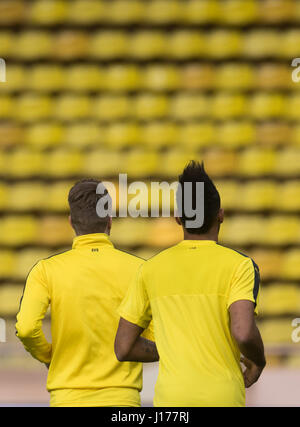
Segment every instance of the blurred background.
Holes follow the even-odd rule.
[[[185,163],[191,159],[204,160],[208,173],[214,178],[220,192],[226,216],[221,235],[221,243],[250,255],[261,268],[261,284],[259,325],[266,347],[268,365],[262,378],[247,394],[247,406],[288,406],[300,404],[300,344],[292,341],[292,321],[300,315],[300,84],[292,80],[292,60],[300,55],[300,0],[47,0],[0,0],[0,57],[6,60],[6,82],[0,84],[0,314],[7,322],[7,343],[0,343],[0,405],[47,405],[49,397],[45,389],[46,369],[28,355],[14,335],[15,318],[27,273],[37,260],[70,248],[73,233],[68,224],[67,194],[70,187],[78,178],[90,176],[116,182],[120,173],[127,173],[129,180],[174,182]],[[181,231],[171,218],[114,219],[111,238],[117,247],[147,258],[181,239]],[[157,367],[150,365],[145,368],[144,405],[151,405]],[[49,331],[49,316],[44,327]]]

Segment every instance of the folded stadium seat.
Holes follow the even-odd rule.
[[[206,169],[208,173],[215,177],[223,176],[236,175],[237,171],[237,165],[239,161],[239,157],[238,153],[232,150],[217,148],[214,147],[205,152],[202,158],[204,162]]]
[[[229,179],[230,180],[214,180],[215,185],[219,192],[221,199],[221,204],[225,211],[230,210],[234,210],[238,208],[239,208],[239,199],[241,195],[241,191],[240,190],[241,186],[240,185],[237,181]]]
[[[26,148],[21,148],[13,151],[7,154],[6,159],[6,164],[2,164],[2,173],[8,177],[19,178],[33,177],[38,176],[43,173],[46,162],[47,157],[40,151],[30,149]]]
[[[183,20],[191,24],[209,24],[217,22],[220,18],[220,5],[218,1],[214,0],[202,0],[200,3],[199,0],[188,0],[185,2],[185,6],[182,11],[183,15],[182,14]]]
[[[263,120],[271,118],[280,118],[284,114],[286,107],[286,100],[285,96],[279,93],[271,93],[259,92],[250,97],[248,105],[249,110],[249,115],[254,118],[259,120]]]
[[[247,114],[248,106],[248,100],[244,95],[240,94],[231,94],[227,92],[219,92],[214,96],[212,97],[211,102],[211,114],[213,118],[220,120],[226,120],[230,118],[238,118],[243,116]]]
[[[4,120],[8,119],[13,118],[14,105],[14,101],[13,97],[6,95],[2,95],[1,93],[0,98],[0,120]]]
[[[300,265],[299,263],[300,249],[296,248],[284,252],[282,261],[282,265],[279,276],[277,276],[283,279],[294,280],[295,280],[300,278]]]
[[[115,92],[132,91],[139,89],[141,85],[141,71],[136,65],[130,64],[124,65],[120,64],[108,66],[105,70],[104,81],[103,83],[106,90]]]
[[[264,59],[271,58],[276,58],[281,56],[280,48],[282,41],[282,35],[279,31],[275,30],[267,29],[255,29],[251,30],[244,34],[243,39],[241,51],[241,55],[250,58]]]
[[[221,228],[220,235],[220,241],[233,246],[239,246],[255,244],[259,244],[264,242],[265,219],[261,216],[255,215],[256,216],[250,215],[237,215],[226,218]]]
[[[6,62],[6,80],[5,84],[1,84],[1,92],[4,93],[12,93],[16,91],[24,90],[25,85],[28,84],[28,80],[26,80],[28,77],[28,73],[26,68],[25,70],[25,67],[19,65],[7,64]],[[1,44],[1,39],[0,41],[0,46]]]
[[[145,245],[145,242],[148,236],[151,231],[151,223],[149,218],[133,218],[129,217],[118,219],[113,220],[113,225],[111,231],[111,241],[115,244],[117,248],[129,248],[133,246],[138,246]]]
[[[10,278],[13,274],[15,269],[15,263],[16,261],[15,252],[11,250],[5,249],[1,249],[0,252],[0,279],[6,278]]]
[[[259,9],[259,16],[262,22],[275,24],[276,23],[290,22],[293,17],[294,11],[294,5],[296,2],[289,0],[270,0],[266,1],[260,2]]]
[[[103,81],[104,77],[103,72],[98,65],[73,65],[75,66],[68,67],[65,71],[65,84],[64,89],[67,90],[80,92],[97,91],[103,88]]]
[[[14,284],[11,283],[7,284],[1,284],[0,291],[0,316],[6,317],[13,316],[15,317],[19,309],[20,300],[22,296],[23,292],[24,286],[23,284]]]
[[[157,91],[163,91],[176,90],[180,88],[180,73],[177,67],[172,65],[163,65],[159,64],[157,65],[152,65],[146,66],[143,70],[142,80],[141,85],[143,89]]]
[[[47,31],[35,30],[27,30],[17,35],[14,43],[13,48],[11,53],[14,58],[22,60],[35,60],[48,58],[51,54],[53,49],[54,49],[53,45],[54,41],[51,33]],[[55,45],[55,50],[57,47]]]
[[[277,162],[278,161],[277,154],[274,150],[268,148],[248,147],[244,151],[240,152],[235,167],[237,173],[243,176],[249,176],[253,177],[263,175],[268,175],[273,173]]]
[[[300,293],[299,288],[297,284],[281,283],[273,283],[268,286],[262,286],[260,290],[259,307],[259,311],[263,316],[268,315],[274,315],[293,314],[299,312],[300,306]]]
[[[292,334],[291,319],[271,319],[269,320],[265,320],[259,323],[259,329],[264,343],[268,345],[273,344],[291,344],[291,332]]]
[[[82,176],[90,176],[102,179],[106,177],[110,177],[114,176],[118,173],[126,173],[126,170],[124,170],[123,153],[115,150],[110,150],[102,148],[98,148],[89,151],[83,155]]]
[[[243,37],[241,32],[234,30],[220,29],[216,29],[209,32],[205,37],[205,53],[209,58],[218,59],[223,59],[239,57],[242,53],[243,41]]]
[[[181,59],[198,58],[202,57],[205,51],[205,45],[204,36],[197,31],[185,30],[178,30],[168,35],[168,40],[166,54],[168,57],[180,60]]]
[[[29,8],[28,15],[28,19],[32,24],[45,25],[52,25],[59,24],[63,23],[67,15],[68,7],[67,2],[60,0],[41,0],[37,1],[34,1]]]
[[[99,23],[105,19],[107,14],[106,11],[107,7],[107,3],[101,1],[87,0],[73,0],[72,3],[68,2],[68,10],[66,18],[66,22],[74,24],[85,25]]]
[[[298,28],[293,28],[295,29],[291,29],[284,31],[281,35],[280,56],[281,57],[287,59],[290,63],[291,59],[291,58],[295,58],[299,57],[300,32]],[[298,21],[299,23],[299,18]]]
[[[91,116],[95,119],[101,122],[120,120],[127,118],[128,116],[132,114],[133,106],[130,98],[125,95],[114,95],[108,94],[106,95],[102,95],[94,98],[91,112]]]
[[[128,48],[127,54],[132,58],[135,58],[140,60],[149,59],[153,59],[165,57],[168,51],[167,37],[165,33],[161,31],[151,30],[143,30],[134,33],[127,42]]]
[[[210,64],[189,63],[189,64],[181,66],[178,81],[179,85],[179,89],[194,90],[207,90],[214,89],[218,81],[215,79],[216,69]]]
[[[75,180],[71,181],[62,181],[50,183],[48,185],[44,185],[44,195],[43,204],[42,208],[48,212],[68,212],[69,207],[68,206],[68,195],[69,191],[75,182]]]
[[[46,95],[41,95],[33,93],[26,93],[21,95],[15,99],[15,107],[14,118],[23,122],[33,122],[39,120],[47,119],[49,117],[53,114],[53,99]]]
[[[231,25],[245,25],[256,22],[259,16],[259,8],[256,0],[226,0],[220,3],[220,10],[221,20],[222,24]]]
[[[130,110],[131,114],[136,118],[140,120],[148,120],[159,119],[163,118],[168,115],[169,112],[172,113],[170,110],[170,98],[162,94],[140,93],[132,100],[132,104]]]
[[[71,177],[81,175],[81,171],[83,162],[83,158],[82,154],[79,150],[63,148],[59,148],[44,156],[46,160],[43,166],[43,175],[53,177]]]
[[[107,146],[111,148],[118,149],[129,146],[135,145],[141,141],[141,135],[140,128],[137,123],[133,122],[112,122],[105,127],[104,132],[103,138],[104,142]]]
[[[10,31],[1,31],[0,34],[0,56],[3,58],[9,58],[11,57],[13,53],[14,47],[16,41],[16,37],[14,33]],[[0,6],[1,8],[1,4],[0,2]]]
[[[49,216],[47,215],[39,220],[37,225],[38,231],[37,243],[42,245],[53,246],[66,245],[70,246],[74,237],[74,232],[69,223],[68,217],[67,215],[61,216]]]
[[[107,21],[113,24],[123,25],[128,24],[140,23],[144,19],[146,11],[146,5],[138,0],[115,0],[105,4],[106,12],[106,17]]]
[[[300,98],[300,93],[294,93],[287,97],[286,103],[286,107],[283,116],[284,114],[285,119],[298,121],[299,119]]]
[[[174,145],[178,141],[180,129],[179,125],[173,122],[161,121],[153,121],[147,123],[141,127],[140,136],[140,141],[142,145],[154,149],[160,149],[160,148]]]
[[[266,225],[265,243],[272,245],[283,245],[296,244],[299,242],[300,234],[300,224],[299,219],[295,216],[274,215],[268,218]]]
[[[53,37],[53,45],[51,53],[51,58],[57,59],[61,61],[67,61],[81,59],[86,58],[90,41],[90,39],[87,32],[78,30],[72,30],[66,29],[57,33]]]
[[[300,211],[300,185],[299,180],[289,180],[289,181],[281,183],[278,187],[277,195],[275,199],[274,208],[279,210],[288,211]]]
[[[64,142],[65,142],[64,129],[61,123],[57,122],[37,122],[26,128],[24,138],[24,142],[29,146],[34,148],[43,150],[44,149],[56,146]]]
[[[255,126],[252,122],[248,121],[236,121],[230,120],[219,123],[216,127],[215,136],[215,140],[220,146],[232,149],[250,145],[255,143]]]
[[[217,88],[221,90],[246,90],[253,89],[256,83],[255,78],[255,68],[249,64],[235,63],[230,62],[218,66],[215,70],[215,83]]]
[[[33,267],[38,261],[46,258],[51,255],[51,251],[45,248],[41,248],[35,249],[28,249],[18,250],[15,256],[16,258],[15,263],[15,267],[14,271],[12,275],[13,279],[21,280],[25,280],[28,274]]]
[[[259,266],[261,279],[264,280],[272,280],[270,279],[278,280],[282,266],[284,253],[279,249],[265,249],[258,248],[246,252],[256,263]]]
[[[190,160],[199,158],[199,155],[197,155],[191,150],[184,150],[184,147],[180,146],[181,147],[175,147],[163,152],[159,154],[158,163],[157,167],[156,174],[166,179],[169,178],[172,180],[176,180],[178,176],[186,165]]]
[[[170,115],[176,120],[182,120],[197,119],[205,117],[210,116],[212,112],[211,109],[211,105],[210,96],[204,95],[194,94],[186,92],[180,92],[171,98],[170,109]]]
[[[56,99],[53,114],[56,119],[64,121],[72,121],[85,119],[89,117],[92,106],[92,101],[90,96],[84,95],[63,94]]]
[[[10,210],[23,212],[27,211],[29,212],[33,210],[42,210],[44,205],[45,198],[46,196],[45,187],[42,183],[38,182],[24,182],[24,181],[17,184],[10,185],[9,196],[7,202],[7,209]]]
[[[28,70],[28,74],[29,78],[26,83],[26,87],[31,90],[42,92],[58,91],[65,88],[66,83],[68,83],[68,79],[65,75],[65,72],[63,68],[57,65],[35,65]]]
[[[279,145],[289,145],[292,139],[292,128],[290,124],[285,121],[269,121],[265,122],[256,124],[256,141],[259,145],[264,146],[275,147]]]
[[[71,147],[76,147],[84,149],[93,146],[98,146],[103,143],[103,130],[101,126],[96,122],[90,121],[84,122],[76,122],[70,124],[64,128],[64,143]]]
[[[88,47],[87,56],[97,59],[105,60],[110,59],[117,59],[125,57],[128,53],[128,47],[130,40],[128,34],[123,31],[100,31],[92,35]]]
[[[145,243],[151,247],[165,248],[176,244],[180,242],[183,238],[182,233],[182,228],[176,223],[174,218],[158,218],[156,219],[152,219],[151,222],[148,220],[150,225],[149,228],[149,233],[143,237],[145,237]]]
[[[28,244],[34,244],[36,241],[38,231],[37,222],[36,218],[30,215],[25,215],[19,216],[10,215],[2,218],[0,225],[0,244],[5,246],[12,247],[20,246]]]
[[[203,148],[208,147],[216,142],[215,127],[209,122],[188,122],[186,123],[182,123],[178,128],[178,133],[174,140],[179,146],[182,145],[188,150],[198,150],[199,148]]]
[[[122,166],[119,173],[127,173],[129,178],[130,179],[134,179],[147,177],[152,176],[158,174],[160,169],[159,158],[157,151],[138,148],[136,148],[129,151],[125,154],[123,154],[123,159]]]
[[[144,22],[155,24],[169,24],[179,22],[181,22],[182,18],[182,14],[184,13],[184,8],[181,3],[177,0],[153,0],[148,2],[144,12],[143,18]]]
[[[0,124],[0,145],[1,149],[18,145],[23,144],[24,140],[24,135],[23,128],[21,124],[16,122],[3,122],[1,123]]]
[[[297,147],[287,147],[278,152],[276,164],[274,166],[273,173],[280,176],[289,176],[298,175],[300,172],[300,149]]]
[[[4,26],[11,25],[21,23],[26,15],[25,16],[26,10],[26,3],[22,0],[2,0],[0,4],[0,24],[1,26],[6,25]]]
[[[293,82],[291,78],[291,73],[292,71],[290,67],[284,64],[267,63],[259,65],[255,68],[255,82],[258,89],[270,90],[272,89],[276,90],[283,89],[293,89]]]
[[[237,200],[235,205],[236,209],[246,211],[258,211],[263,210],[274,209],[274,204],[276,203],[276,199],[279,195],[278,190],[278,186],[276,182],[269,180],[257,180],[253,181],[251,180],[241,184],[240,187],[240,194]]]

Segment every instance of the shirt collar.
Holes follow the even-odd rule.
[[[88,234],[77,236],[73,239],[73,242],[72,249],[81,247],[92,246],[96,247],[101,246],[109,246],[113,247],[113,245],[109,238],[109,236],[105,233],[95,233],[91,234]]]
[[[213,240],[183,240],[178,244],[181,246],[211,246],[217,244],[217,242]]]

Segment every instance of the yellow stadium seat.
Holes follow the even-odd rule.
[[[266,148],[263,149],[255,147],[249,147],[239,154],[238,159],[236,166],[236,171],[240,174],[246,176],[252,176],[267,175],[272,173],[276,164],[277,156],[274,150]]]
[[[251,30],[244,35],[243,40],[243,45],[241,51],[242,54],[249,58],[258,58],[256,59],[264,58],[275,57],[280,57],[280,46],[282,42],[281,35],[279,31],[273,30],[262,29],[256,30]]]
[[[180,21],[182,14],[182,10],[185,9],[181,7],[181,3],[177,0],[152,0],[151,2],[147,2],[147,5],[144,16],[144,20],[149,23],[158,24],[168,24]]]
[[[65,144],[71,147],[78,147],[83,149],[91,146],[100,145],[103,141],[103,134],[101,126],[95,122],[88,121],[86,122],[82,122],[78,123],[76,122],[71,124],[65,128],[64,136],[64,140]]]
[[[43,208],[48,212],[67,212],[69,208],[68,205],[68,194],[70,190],[74,183],[70,181],[61,181],[59,182],[55,182],[48,185],[44,185],[44,199]]]
[[[174,245],[178,243],[182,240],[182,228],[176,223],[174,218],[160,218],[156,219],[152,219],[150,228],[149,232],[146,236],[146,242],[149,246],[163,248]]]
[[[127,248],[133,246],[138,246],[143,245],[145,241],[145,237],[149,235],[150,229],[150,224],[148,218],[133,218],[127,217],[120,220],[116,219],[113,223],[111,234],[112,241],[118,248],[123,247]]]
[[[50,25],[63,23],[65,19],[67,14],[68,7],[66,2],[61,0],[40,0],[38,1],[34,1],[31,6],[29,10],[29,18],[31,22],[36,24],[43,25]]]
[[[220,240],[226,244],[234,245],[238,246],[263,243],[264,237],[264,231],[265,223],[264,218],[260,216],[246,215],[236,216],[227,218],[221,228],[220,235]]]
[[[247,114],[247,106],[248,108],[247,98],[241,94],[231,94],[220,92],[212,98],[211,103],[211,115],[215,118],[221,120],[225,120],[229,118],[238,118],[242,116]]]
[[[259,145],[264,146],[275,147],[279,145],[288,145],[293,138],[292,135],[292,128],[290,124],[284,121],[276,122],[275,120],[270,122],[257,123],[256,128],[256,140]]]
[[[101,148],[97,148],[89,151],[84,155],[83,162],[82,173],[87,176],[90,176],[98,178],[103,179],[103,177],[111,177],[115,175],[119,171],[118,173],[125,173],[123,159],[123,155],[121,152],[114,150],[109,150]]]
[[[15,253],[11,250],[5,249],[1,249],[0,252],[0,277],[1,279],[6,278],[8,278],[12,276],[15,268]],[[0,227],[1,229],[1,224]]]
[[[167,38],[163,32],[159,31],[154,31],[145,30],[135,33],[131,38],[129,43],[128,51],[128,55],[133,58],[142,59],[160,58],[166,55],[168,51]]]
[[[20,300],[23,293],[24,286],[19,284],[2,284],[0,287],[0,313],[2,317],[15,316],[19,309]]]
[[[201,0],[203,1],[195,0],[186,0],[185,5],[182,12],[185,14],[183,16],[185,21],[192,24],[208,24],[216,22],[220,18],[220,13],[219,2],[215,0]]]
[[[24,140],[23,135],[23,131],[22,127],[19,123],[15,122],[2,122],[4,123],[0,123],[0,146],[1,148],[10,147],[20,144],[22,144]]]
[[[92,36],[88,48],[88,56],[95,58],[104,60],[109,59],[115,59],[124,57],[128,53],[129,37],[125,32],[121,31],[102,31],[97,33]]]
[[[259,89],[269,90],[272,89],[289,89],[293,87],[293,82],[291,78],[291,68],[283,64],[266,63],[256,67],[255,78],[256,87]]]
[[[290,180],[279,185],[278,189],[278,193],[274,204],[274,208],[286,211],[296,211],[300,210],[300,184],[298,180]]]
[[[204,54],[205,48],[205,43],[203,35],[197,31],[179,30],[170,35],[167,47],[166,53],[169,57],[177,59],[198,58]]]
[[[209,122],[200,122],[190,122],[182,124],[179,128],[178,136],[174,138],[178,145],[182,145],[186,147],[186,149],[196,150],[200,148],[209,146],[215,142],[215,130],[213,125]]]
[[[226,0],[222,2],[221,1],[220,6],[221,20],[223,24],[238,25],[243,25],[255,22],[259,16],[259,8],[256,0]]]
[[[235,175],[237,171],[238,156],[237,153],[231,150],[227,150],[216,148],[212,148],[205,152],[202,159],[205,163],[207,172],[213,176],[217,177],[222,176]]]
[[[9,189],[9,185],[2,183],[0,183],[0,209],[1,211],[7,209],[10,192]]]
[[[272,249],[265,250],[267,249],[259,249],[257,248],[249,254],[259,267],[260,271],[261,279],[264,280],[268,280],[273,279],[278,280],[280,273],[283,261],[283,253],[279,250]]]
[[[215,180],[214,182],[218,190],[220,195],[222,208],[225,208],[225,214],[227,210],[231,210],[236,209],[239,205],[240,192],[240,188],[239,184],[235,181],[230,179],[231,180]]]
[[[138,0],[115,0],[105,5],[107,9],[107,19],[111,22],[117,24],[121,24],[138,23],[145,18],[145,11],[146,5]]]
[[[28,146],[33,147],[37,149],[43,149],[59,145],[60,143],[64,142],[64,130],[62,126],[59,122],[40,122],[34,123],[29,127],[26,130],[24,141]]]
[[[31,177],[37,176],[41,174],[44,168],[45,160],[45,156],[39,151],[30,150],[25,148],[15,150],[7,155],[6,159],[6,163],[2,169],[7,176],[12,177],[16,177],[20,178]]]
[[[288,147],[281,150],[278,154],[276,163],[274,166],[273,173],[278,175],[291,176],[296,175],[294,174],[299,174],[300,170],[300,151],[298,147]]]
[[[74,236],[74,232],[69,222],[67,215],[63,216],[48,216],[48,215],[40,219],[38,226],[38,237],[37,239],[39,244],[53,246],[66,245],[70,245]]]
[[[178,89],[180,81],[180,76],[177,67],[170,65],[162,65],[151,65],[146,67],[144,71],[143,76],[142,86],[144,89],[156,91],[164,91]]]
[[[13,185],[10,188],[9,196],[7,204],[7,209],[15,211],[28,211],[39,210],[43,209],[44,201],[46,197],[45,187],[39,182],[21,182]]]
[[[290,120],[299,120],[300,97],[300,94],[296,93],[291,95],[287,98],[286,104],[286,108],[284,112],[285,119],[286,118]]]
[[[169,110],[169,102],[170,104],[169,98],[164,95],[144,93],[140,93],[133,101],[133,109],[131,108],[132,113],[135,118],[142,120],[149,120],[163,118],[168,114]]]
[[[120,148],[137,144],[140,140],[140,129],[138,125],[134,122],[113,122],[106,127],[104,131],[104,136],[103,136],[105,143],[108,147],[115,148]]]
[[[296,244],[299,242],[300,234],[300,223],[297,217],[286,216],[280,215],[276,215],[268,218],[266,225],[265,241],[267,244],[282,245]]]
[[[242,51],[243,44],[242,43],[242,37],[240,32],[232,30],[217,29],[212,31],[206,35],[205,45],[206,47],[205,52],[208,57],[218,59],[222,59],[236,57],[240,55]]]
[[[47,118],[52,115],[53,109],[53,103],[52,99],[48,96],[40,95],[32,93],[28,93],[20,96],[15,103],[15,110],[14,117],[18,120],[26,122],[33,122],[37,120],[42,120]]]
[[[158,162],[157,170],[157,174],[165,178],[168,178],[176,180],[179,174],[190,160],[197,158],[196,154],[190,150],[185,151],[183,146],[172,148],[167,151],[160,154]]]
[[[278,194],[278,189],[275,181],[265,180],[251,181],[240,185],[240,193],[236,201],[235,207],[240,210],[247,211],[273,210],[276,201],[276,197]]]
[[[37,232],[38,231],[36,219],[30,215],[16,216],[11,215],[6,217],[2,218],[0,225],[0,242],[2,245],[14,247],[15,246],[20,246],[28,244],[32,244],[36,242]]]
[[[300,249],[296,248],[298,249],[290,249],[289,251],[285,251],[283,257],[282,264],[279,277],[283,279],[296,280],[300,278],[300,262],[299,264]]]
[[[72,90],[81,92],[90,91],[97,91],[103,87],[103,72],[98,65],[76,65],[68,68],[65,73],[65,89],[72,91]]]
[[[249,115],[254,118],[260,120],[271,118],[277,118],[282,116],[285,110],[285,98],[282,94],[278,93],[272,93],[272,94],[260,92],[252,96],[249,100]]]
[[[211,64],[190,63],[190,64],[181,67],[180,72],[180,78],[178,82],[180,89],[195,90],[199,90],[213,89],[215,86],[217,81],[215,78],[215,70]]]
[[[262,315],[275,315],[290,314],[297,313],[300,308],[300,293],[297,284],[282,283],[273,283],[268,286],[262,287],[260,291],[259,310]]]
[[[68,81],[65,77],[63,68],[56,65],[37,65],[32,67],[29,71],[29,75],[30,77],[27,83],[26,83],[29,89],[39,91],[58,91],[64,88]]]
[[[294,144],[292,145],[300,146],[300,124],[296,123],[292,125],[290,123],[288,127],[290,131],[289,139],[289,143]]]
[[[269,1],[264,1],[260,3],[259,10],[260,14],[259,15],[261,22],[272,23],[274,24],[277,23],[289,22],[293,15],[295,2],[292,0],[267,0]]]
[[[69,3],[68,8],[67,21],[72,23],[85,25],[97,23],[101,22],[106,16],[106,12],[107,4],[101,1],[89,0],[73,0],[72,3]]]
[[[5,119],[9,119],[13,117],[14,105],[14,101],[12,97],[7,95],[0,95],[0,118],[1,120]]]
[[[158,155],[156,151],[148,150],[143,150],[139,148],[130,150],[125,156],[124,155],[123,172],[128,174],[129,178],[133,178],[134,179],[139,178],[143,178],[156,175],[159,169],[159,162]]]
[[[24,89],[25,83],[28,76],[28,73],[26,72],[24,67],[18,65],[6,64],[6,80],[5,84],[1,84],[1,92],[4,93],[11,93],[15,91],[19,91]],[[0,43],[1,45],[1,41],[0,39]]]
[[[273,319],[271,320],[267,320],[260,322],[259,327],[264,343],[269,344],[291,344],[291,336],[292,330],[290,318],[289,320],[283,319]]]
[[[15,36],[13,32],[6,31],[2,31],[1,33],[0,31],[0,54],[2,58],[6,58],[11,56],[13,52],[15,41]],[[0,17],[0,21],[1,23],[1,19]]]
[[[140,71],[135,65],[126,65],[118,64],[116,65],[110,65],[105,71],[104,83],[107,90],[115,92],[122,91],[128,91],[137,90],[140,86],[141,82],[141,78]]]
[[[14,279],[23,280],[25,279],[32,268],[39,260],[46,258],[50,255],[50,250],[43,248],[37,249],[24,249],[17,252],[16,257],[15,265],[15,269],[12,275]]]
[[[132,110],[130,100],[127,96],[119,95],[111,95],[103,95],[95,98],[93,103],[92,112],[92,116],[96,119],[100,121],[108,121],[121,120],[129,116]]]
[[[211,113],[211,106],[210,97],[203,95],[194,94],[186,93],[180,93],[172,98],[170,109],[170,113],[174,118],[179,120],[196,119],[200,118],[205,117]]]
[[[154,149],[168,146],[173,145],[176,143],[178,136],[178,127],[175,123],[171,122],[158,121],[154,121],[146,124],[141,128],[140,138],[143,145],[147,146]]]
[[[4,26],[11,25],[21,23],[24,18],[25,18],[26,6],[25,2],[22,0],[2,0],[0,4],[0,22],[1,26],[6,25]]]
[[[71,121],[80,120],[88,118],[91,110],[92,105],[91,98],[85,95],[79,95],[67,94],[65,95],[61,95],[56,101],[54,111],[55,118],[59,120],[67,121]]]
[[[217,127],[216,125],[215,139],[221,146],[229,148],[236,148],[250,145],[255,142],[255,129],[254,124],[248,121],[228,121],[221,122]]]
[[[62,177],[77,176],[81,174],[81,169],[83,162],[82,153],[77,150],[68,150],[64,148],[59,148],[52,152],[47,155],[45,165],[44,163],[43,171],[46,176],[57,177]]]
[[[300,32],[298,28],[294,28],[286,31],[281,34],[282,40],[281,38],[280,51],[280,56],[284,58],[287,58],[289,62],[291,58],[295,58],[299,57]]]
[[[51,53],[51,57],[52,57],[61,61],[66,61],[85,58],[87,55],[89,44],[89,38],[86,32],[77,30],[70,30],[66,29],[54,35],[53,38],[53,45]]]
[[[12,54],[15,57],[24,60],[34,60],[46,58],[50,56],[52,52],[53,46],[53,40],[50,32],[45,31],[35,30],[28,30],[21,33],[17,36],[13,47]]]
[[[215,79],[216,87],[223,90],[250,89],[254,88],[255,82],[255,73],[253,68],[249,64],[229,63],[216,67],[215,75]]]

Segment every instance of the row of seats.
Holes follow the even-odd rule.
[[[134,148],[125,152],[103,149],[103,148],[84,151],[77,149],[58,148],[49,152],[44,152],[22,148],[0,153],[0,173],[2,177],[23,179],[29,177],[60,178],[92,176],[111,177],[119,173],[127,173],[131,179],[153,176],[167,177],[172,179],[177,176],[189,160],[199,158],[205,162],[208,171],[213,177],[231,176],[248,178],[274,176],[291,178],[300,175],[300,149],[296,147],[289,147],[276,151],[271,148],[261,148],[254,146],[240,151],[226,150],[212,147],[201,154],[194,150],[184,150],[180,148],[175,148],[160,152],[150,149]],[[126,145],[129,141],[125,139],[117,142]]]
[[[19,33],[1,31],[0,36],[0,56],[10,59],[14,58],[19,60],[56,59],[63,61],[86,58],[99,59],[103,60],[110,59],[130,58],[139,60],[159,58],[179,60],[193,58],[223,59],[244,57],[248,59],[282,58],[289,61],[299,55],[300,30],[296,28],[282,30],[264,29],[242,31],[227,29],[221,29],[204,31],[188,30],[182,29],[164,33],[155,31],[143,30],[132,33],[113,31],[105,31],[61,30],[54,32],[30,29]]]
[[[247,146],[254,145],[265,147],[293,146],[298,147],[300,143],[300,122],[292,124],[284,120],[260,122],[248,120],[209,121],[203,120],[197,122],[189,120],[189,110],[181,110],[182,118],[188,121],[180,123],[172,121],[152,120],[144,123],[140,122],[118,122],[102,123],[98,121],[88,120],[68,123],[60,121],[36,122],[25,124],[14,121],[6,121],[0,122],[0,147],[4,148],[18,145],[31,147],[40,150],[56,147],[90,148],[105,145],[117,148],[129,145],[135,145],[152,148],[156,148],[180,145],[184,148],[202,148],[216,146],[231,149],[237,149]],[[102,116],[111,121],[113,115],[117,115],[117,111],[104,109]],[[141,121],[142,110],[138,112]]]
[[[153,0],[149,1],[133,0],[76,0],[72,1],[60,0],[35,0],[30,2],[22,0],[2,0],[0,10],[0,23],[10,24],[26,22],[32,25],[53,25],[69,23],[79,25],[106,23],[123,25],[135,23],[152,24],[158,25],[175,23],[188,24],[208,24],[206,23],[237,25],[264,23],[263,24],[300,21],[300,6],[299,1],[287,0],[191,0],[184,1],[180,0]]]
[[[271,211],[287,213],[300,211],[300,180],[289,180],[285,182],[279,182],[272,180],[252,180],[241,182],[231,180],[214,180],[220,194],[223,208],[230,211],[247,212]],[[37,181],[32,181],[13,183],[0,183],[0,212],[29,212],[33,211],[52,212],[68,212],[67,199],[68,193],[75,181],[62,181],[48,183]],[[236,237],[239,243],[244,238],[248,243],[252,239],[267,243],[278,241],[282,244],[291,242],[296,243],[298,238],[298,218],[289,216],[257,217],[252,216],[230,219],[225,225],[225,229],[228,230],[227,235],[231,234],[231,228],[237,228]],[[151,208],[162,207],[162,200],[158,200],[158,190],[146,180],[141,183],[140,188],[144,191],[143,195],[139,192],[139,197],[142,202],[144,212],[150,212]],[[120,195],[119,183],[114,180],[108,180],[106,185],[113,199],[113,207],[117,210],[126,208],[125,191]],[[169,187],[165,184],[160,183],[161,193],[165,195],[164,206],[170,208],[172,213],[174,206],[174,190],[178,184],[169,182]],[[136,194],[129,194],[128,191],[136,191],[129,180],[126,191],[128,203],[134,198]],[[251,226],[243,226],[249,222],[253,227],[253,236],[251,236],[252,230]],[[269,233],[269,229],[277,231],[272,234],[264,236]]]
[[[170,118],[174,120],[203,119],[210,119],[221,120],[251,118],[256,120],[279,119],[277,118],[299,121],[300,93],[288,95],[278,93],[261,91],[250,95],[238,94],[233,94],[226,92],[219,92],[213,95],[200,94],[196,95],[185,93],[170,97],[148,93],[138,95],[134,97],[104,95],[96,96],[68,93],[57,96],[42,95],[34,93],[26,93],[17,97],[5,96],[0,96],[0,119],[13,119],[25,122],[32,122],[53,119],[67,121],[94,119],[102,121],[122,120],[130,118],[141,120],[161,119]]]
[[[139,65],[130,63],[120,64],[99,65],[92,63],[69,65],[63,65],[55,62],[50,64],[20,65],[7,63],[6,71],[7,77],[5,84],[0,84],[1,93],[7,93],[27,90],[43,92],[72,91],[80,92],[91,91],[104,91],[119,92],[137,90],[147,90],[156,92],[173,90],[193,90],[193,94],[198,90],[228,90],[232,91],[255,90],[300,90],[300,84],[297,84],[299,74],[296,69],[285,63],[268,62],[254,65],[250,63],[232,62],[231,61],[214,65],[210,63],[198,63],[194,62],[180,65],[162,64]],[[292,78],[292,71],[295,75],[294,82]],[[1,34],[0,36],[0,50],[1,48]]]

